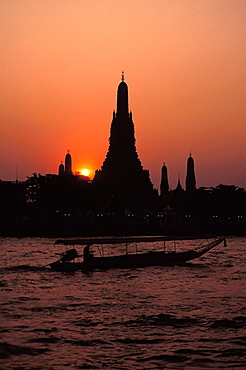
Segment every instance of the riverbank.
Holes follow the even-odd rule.
[[[0,229],[0,236],[5,237],[49,237],[100,236],[113,236],[148,235],[171,235],[175,236],[182,235],[186,236],[193,235],[223,235],[246,236],[246,225],[233,223],[220,223],[194,224],[184,223],[176,225],[160,225],[156,223],[105,223],[74,223],[70,222],[56,223],[41,222],[23,223],[2,225]]]

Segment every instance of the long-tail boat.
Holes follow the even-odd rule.
[[[225,237],[216,238],[212,241],[190,250],[180,251],[175,250],[167,252],[165,243],[169,241],[198,239],[198,237],[178,237],[154,236],[152,237],[121,237],[107,238],[61,239],[57,240],[54,244],[74,245],[84,245],[83,255],[79,255],[75,248],[69,249],[60,254],[59,260],[50,264],[51,269],[57,271],[75,271],[80,270],[84,271],[101,270],[120,268],[140,268],[150,266],[162,266],[182,264],[200,257],[213,248],[223,242],[226,247],[226,241]],[[111,244],[122,244],[123,242],[126,246],[125,253],[120,255],[104,256],[104,248],[99,249],[100,256],[94,256],[90,249],[92,245],[103,246]],[[155,242],[163,242],[164,244],[163,250],[159,251],[152,251],[152,250],[142,253],[138,253],[137,249],[134,253],[129,253],[128,246],[133,243],[139,245],[139,243],[152,243]]]

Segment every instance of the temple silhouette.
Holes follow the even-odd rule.
[[[44,236],[107,235],[159,235],[163,234],[196,235],[200,233],[212,233],[228,235],[245,235],[246,225],[246,190],[233,185],[219,185],[215,188],[209,187],[203,187],[197,188],[194,160],[190,152],[186,165],[186,175],[183,189],[179,173],[176,187],[170,189],[166,162],[161,169],[160,194],[154,187],[150,179],[149,171],[143,168],[137,152],[134,125],[128,101],[128,88],[122,72],[122,77],[117,89],[117,107],[113,114],[110,130],[109,145],[106,157],[101,166],[96,172],[93,180],[81,175],[72,169],[72,157],[68,148],[63,162],[58,165],[58,174],[46,174],[34,173],[23,182],[10,182],[0,180],[0,235],[25,236]]]
[[[187,161],[187,166],[186,183],[186,191],[194,191],[196,188],[196,181],[194,165],[194,160],[191,155],[191,152],[190,155]]]
[[[72,169],[72,159],[69,148],[68,147],[67,155],[66,153],[65,160],[65,168],[62,161],[58,168],[58,174],[59,176],[63,176],[65,175],[69,176],[73,174]]]
[[[161,196],[164,196],[168,194],[169,190],[168,173],[167,167],[164,162],[162,167],[161,176],[160,193]]]
[[[113,117],[111,125],[108,151],[106,157],[100,170],[96,171],[93,181],[93,185],[98,188],[103,189],[109,193],[123,197],[129,200],[133,203],[136,199],[150,197],[154,194],[153,186],[151,182],[148,170],[144,170],[137,152],[134,125],[132,118],[132,111],[129,112],[128,101],[128,87],[124,79],[124,72],[122,72],[122,79],[117,90],[117,110],[113,112]]]

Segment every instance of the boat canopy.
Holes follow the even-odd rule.
[[[216,236],[201,235],[199,236],[137,236],[127,237],[95,238],[83,238],[63,239],[59,239],[55,241],[55,244],[74,245],[102,244],[132,243],[149,242],[166,241],[181,240],[186,240],[203,239],[216,238]]]

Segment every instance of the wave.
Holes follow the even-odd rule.
[[[29,251],[24,253],[23,256],[23,257],[27,257],[37,254],[46,254],[47,256],[47,252],[40,250],[36,250],[38,251]]]
[[[239,328],[246,327],[246,317],[242,316],[238,316],[232,319],[226,319],[228,318],[216,320],[211,324],[211,328],[233,328],[237,329]]]
[[[137,362],[142,362],[157,361],[163,361],[163,360],[167,362],[175,362],[173,363],[179,362],[179,363],[187,361],[189,358],[185,356],[170,355],[166,354],[163,354],[159,355],[155,355],[143,358],[141,358],[137,359]]]
[[[151,326],[172,326],[178,328],[194,325],[196,325],[200,322],[196,319],[187,317],[179,318],[169,314],[165,314],[161,313],[162,314],[149,316],[143,315],[138,318],[138,319],[134,320],[130,320],[125,322],[124,325],[129,326],[136,326],[140,325]]]
[[[11,356],[27,355],[36,356],[48,351],[52,351],[50,349],[46,348],[35,348],[27,346],[19,346],[11,344],[6,342],[2,342],[1,344],[0,342],[0,357],[1,359],[5,359]]]
[[[23,264],[24,265],[17,265],[5,267],[0,268],[0,271],[4,272],[4,271],[8,272],[7,271],[11,272],[11,271],[15,272],[16,271],[43,271],[47,270],[48,271],[52,271],[46,266],[35,266]]]

